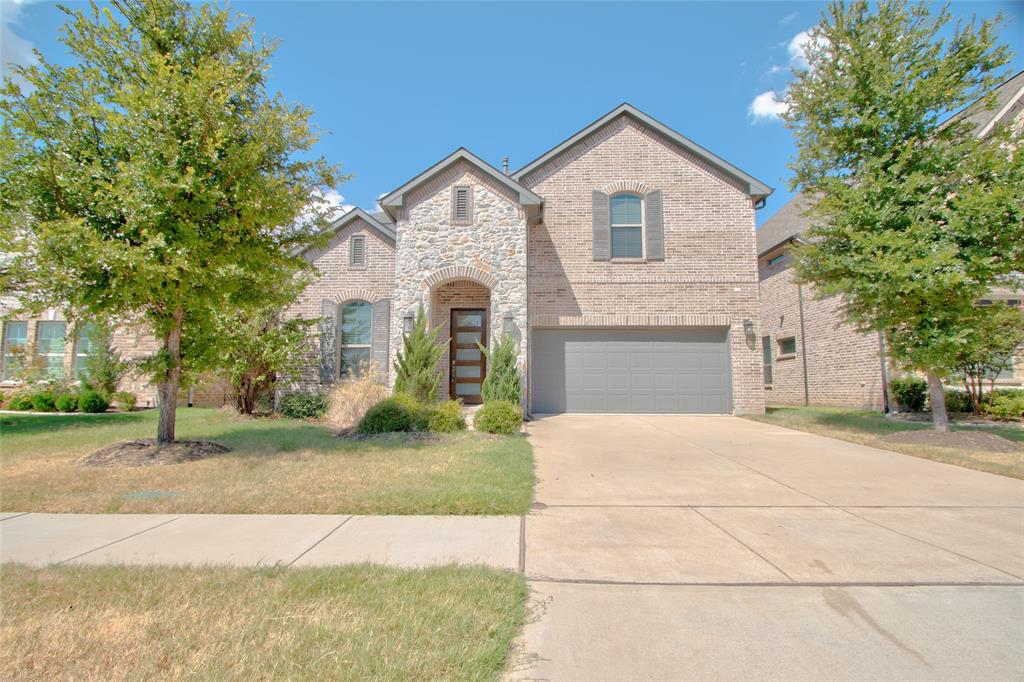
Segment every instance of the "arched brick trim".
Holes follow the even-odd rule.
[[[351,300],[361,300],[371,303],[375,303],[382,299],[387,298],[387,296],[366,288],[353,287],[343,289],[335,293],[333,297],[339,304]]]
[[[600,189],[604,194],[611,195],[626,192],[642,195],[648,194],[653,188],[648,184],[638,181],[632,181],[623,180],[610,183]]]
[[[469,279],[492,290],[497,284],[497,280],[493,275],[473,266],[459,265],[452,265],[440,269],[431,274],[423,280],[423,287],[429,290],[440,284],[457,279]]]

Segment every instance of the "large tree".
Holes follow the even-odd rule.
[[[173,442],[178,388],[182,378],[215,365],[219,351],[215,320],[228,311],[258,309],[308,266],[298,251],[315,240],[324,218],[309,202],[341,179],[334,167],[308,153],[319,137],[310,123],[311,111],[267,92],[266,80],[274,45],[254,36],[251,22],[218,7],[175,0],[112,0],[113,8],[62,9],[68,18],[60,36],[74,63],[66,67],[39,57],[39,66],[15,69],[23,84],[5,82],[0,107],[4,119],[0,141],[0,200],[6,248],[16,255],[4,274],[7,286],[20,291],[27,309],[63,304],[83,318],[143,321],[155,334],[161,350],[147,363],[158,389],[160,408],[157,442]]]
[[[989,92],[1002,80],[1009,50],[997,40],[998,19],[950,25],[950,13],[943,7],[932,15],[930,5],[888,0],[876,4],[832,2],[805,46],[808,69],[798,72],[788,94],[787,125],[794,131],[798,153],[792,164],[795,188],[814,198],[808,243],[797,250],[797,272],[802,281],[815,283],[821,295],[840,295],[845,317],[863,330],[882,331],[893,359],[903,367],[927,375],[935,429],[948,430],[941,379],[953,369],[957,353],[969,337],[975,302],[990,287],[1024,267],[1024,170],[1021,154],[1014,152],[1009,128],[996,130],[988,139],[979,139],[976,128],[963,117],[944,122],[949,114]]]

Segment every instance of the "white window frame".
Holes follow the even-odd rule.
[[[370,353],[368,359],[372,361],[373,323],[373,303],[360,299],[350,299],[339,304],[337,316],[337,329],[336,333],[337,341],[336,374],[338,379],[343,380],[355,378],[354,374],[342,374],[344,349],[369,349]],[[357,303],[368,306],[370,313],[370,320],[368,332],[368,343],[362,344],[343,343],[344,310],[346,305]]]
[[[2,329],[3,336],[2,343],[2,353],[0,353],[0,380],[5,381],[18,381],[13,377],[7,377],[9,360],[15,360],[16,358],[10,347],[10,325],[20,324],[24,325],[25,332],[24,339],[24,343],[18,345],[29,347],[29,322],[24,320],[8,320],[3,322]]]
[[[65,374],[65,370],[64,363],[66,351],[67,339],[67,322],[60,320],[47,320],[45,321],[37,321],[36,326],[35,351],[38,356],[46,360],[47,370],[48,377],[56,378],[62,378]],[[61,345],[59,352],[48,348],[46,352],[42,352],[40,345],[43,340],[42,329],[47,325],[63,325],[64,329],[63,342]],[[54,372],[50,362],[51,358],[59,358],[60,364],[56,372]]]
[[[634,262],[645,261],[647,256],[646,248],[647,244],[646,233],[646,199],[644,195],[636,192],[622,191],[609,196],[609,206],[608,210],[609,222],[609,254],[610,260],[620,262]],[[630,228],[641,227],[641,256],[615,256],[614,251],[614,230],[618,228]],[[612,201],[618,196],[632,196],[640,199],[640,224],[621,224],[617,225],[613,222]]]
[[[778,351],[778,356],[774,358],[776,360],[789,359],[797,356],[797,344],[795,335],[791,335],[789,336],[781,337],[777,339]],[[793,351],[789,352],[784,351],[782,343],[788,341],[793,341]]]
[[[83,335],[86,329],[95,323],[84,323],[76,324],[75,328],[72,355],[72,373],[74,379],[78,379],[83,370],[84,361],[96,350],[90,347],[87,352],[83,353],[79,352],[79,345],[81,341],[86,340],[91,345],[92,341]]]

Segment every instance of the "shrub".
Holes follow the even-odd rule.
[[[8,407],[12,410],[23,411],[28,411],[33,409],[32,395],[26,392],[22,392],[16,394],[12,397]]]
[[[56,408],[61,412],[75,412],[78,408],[78,396],[74,394],[61,394],[56,397],[55,402]]]
[[[136,398],[135,394],[129,391],[118,391],[114,397],[120,408],[126,411],[131,411],[135,409],[137,399]]]
[[[428,331],[426,316],[422,305],[419,306],[413,331],[404,335],[403,349],[398,351],[395,363],[396,370],[395,393],[407,393],[420,403],[430,403],[436,400],[440,379],[438,364],[446,343],[438,343],[438,330]]]
[[[392,397],[409,413],[411,420],[410,430],[419,431],[426,431],[428,428],[428,422],[431,406],[426,405],[407,394],[397,393]]]
[[[371,363],[361,363],[359,371],[355,377],[349,380],[337,383],[330,392],[328,398],[329,406],[325,420],[333,426],[340,428],[349,428],[357,425],[370,407],[388,397],[389,389],[378,380]]]
[[[916,412],[923,411],[927,395],[927,384],[925,380],[917,377],[908,376],[891,380],[890,386],[893,396],[900,407]]]
[[[1024,414],[1024,393],[1018,391],[1016,395],[1005,394],[992,397],[991,403],[983,406],[984,412],[995,419],[1006,420],[1020,420]]]
[[[78,397],[78,406],[80,410],[85,413],[101,413],[106,411],[109,406],[109,399],[101,392],[89,389],[81,391]]]
[[[518,432],[522,423],[522,413],[519,404],[503,400],[495,400],[484,404],[474,415],[474,426],[477,430],[500,434],[512,434]]]
[[[947,389],[945,392],[945,400],[947,412],[968,413],[973,411],[970,396],[966,391]]]
[[[284,396],[281,401],[280,412],[287,417],[297,419],[316,419],[324,416],[328,407],[326,395],[317,393],[294,393]]]
[[[444,433],[462,431],[466,430],[467,426],[463,413],[462,405],[458,401],[449,400],[430,407],[427,427],[430,432],[439,432]]]
[[[82,375],[82,385],[90,390],[102,393],[107,396],[113,395],[119,382],[129,369],[129,363],[122,361],[121,356],[112,346],[113,330],[109,324],[103,323],[85,324],[79,332],[89,341],[91,349],[85,360]]]
[[[35,411],[44,412],[53,412],[57,411],[54,394],[50,391],[40,391],[32,396],[32,406]]]
[[[503,333],[495,342],[490,350],[480,346],[481,350],[487,358],[488,373],[483,382],[481,392],[484,403],[496,400],[503,400],[514,403],[518,403],[520,399],[520,378],[517,365],[516,350],[516,338],[510,333]]]
[[[358,425],[358,432],[364,434],[374,434],[409,431],[413,425],[414,417],[408,407],[408,401],[404,400],[398,395],[384,400],[369,408]]]

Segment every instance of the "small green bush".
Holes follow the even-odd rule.
[[[996,419],[1009,421],[1020,420],[1024,414],[1024,393],[1018,392],[1018,395],[1010,395],[1004,394],[993,397],[990,404],[987,403],[982,407],[986,414]]]
[[[61,394],[56,397],[55,402],[57,410],[61,412],[75,412],[78,408],[78,396],[74,394]]]
[[[417,431],[424,431],[428,430],[428,423],[431,407],[423,404],[411,395],[404,393],[397,393],[391,398],[394,400],[408,412],[411,420],[410,430]]]
[[[923,411],[926,402],[927,392],[927,382],[919,377],[904,377],[891,380],[890,386],[893,396],[900,407],[916,412]]]
[[[945,389],[945,400],[947,412],[952,413],[968,413],[973,411],[970,396],[966,391],[949,389]]]
[[[322,394],[293,393],[287,395],[281,400],[280,411],[286,417],[297,419],[317,419],[323,417],[327,410],[328,405],[326,396]]]
[[[81,392],[78,397],[78,404],[79,410],[85,413],[100,413],[104,412],[108,409],[110,400],[105,395],[98,391],[87,389]]]
[[[428,425],[428,430],[432,432],[445,433],[462,431],[466,430],[467,426],[463,413],[462,405],[458,401],[448,400],[432,407],[429,412]]]
[[[115,394],[115,399],[121,409],[128,411],[134,410],[136,405],[137,399],[134,393],[127,391],[120,391]]]
[[[53,412],[57,411],[54,394],[50,391],[41,391],[32,396],[32,406],[35,411],[44,412]]]
[[[25,411],[33,410],[32,394],[25,392],[14,394],[8,406],[10,410]]]
[[[518,404],[503,400],[496,400],[485,403],[474,415],[474,426],[477,430],[499,434],[512,434],[519,432],[522,422],[522,413]]]
[[[384,400],[369,408],[361,420],[357,429],[360,434],[374,434],[409,431],[413,428],[414,416],[410,411],[408,401],[396,396]]]

